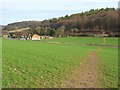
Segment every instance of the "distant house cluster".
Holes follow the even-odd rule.
[[[25,28],[25,30],[23,29],[18,30],[14,31],[6,31],[2,30],[2,37],[7,38],[13,39],[26,40],[38,40],[47,39],[51,39],[54,37],[44,35],[32,34],[29,33],[29,31],[24,31],[29,28]],[[65,37],[74,36],[72,37],[77,36],[81,36],[79,37],[83,36],[87,36],[100,37],[119,37],[120,35],[120,33],[116,32],[107,31],[99,30],[79,30],[79,31],[72,33],[68,33],[64,35],[63,33],[63,35],[59,34],[55,37]]]
[[[18,35],[13,32],[6,31],[2,31],[2,37],[5,38],[15,39],[24,40],[35,40],[48,39],[52,39],[54,37],[48,36],[41,36],[37,34],[32,34],[34,35],[30,34],[26,34],[24,33],[23,35],[23,33],[19,35]]]

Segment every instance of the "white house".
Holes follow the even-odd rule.
[[[32,37],[32,40],[40,40],[40,36],[36,34],[35,33]]]
[[[49,39],[53,39],[53,37],[49,37]]]

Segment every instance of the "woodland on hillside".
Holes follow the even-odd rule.
[[[36,34],[34,33],[41,35],[45,35],[56,36],[60,35],[62,36],[74,34],[78,34],[82,32],[90,32],[88,31],[94,32],[98,31],[110,34],[111,33],[118,33],[118,10],[114,8],[103,8],[99,9],[92,9],[89,11],[84,12],[70,15],[67,15],[63,17],[48,19],[50,20],[36,21],[25,21],[12,23],[5,26],[3,30],[11,31],[12,30],[16,30],[29,27],[29,30],[27,32],[31,34]]]

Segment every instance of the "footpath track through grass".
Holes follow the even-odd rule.
[[[55,87],[61,87],[63,81],[67,79],[71,73],[73,71],[82,64],[82,60],[88,57],[88,53],[95,50],[99,53],[101,60],[102,64],[100,69],[102,74],[101,75],[100,79],[103,83],[103,87],[117,87],[117,77],[116,79],[117,73],[118,56],[117,48],[111,48],[103,47],[96,49],[98,47],[94,46],[88,46],[80,45],[82,46],[75,44],[76,45],[70,44],[55,44],[46,42],[34,41],[29,41],[11,40],[3,39],[3,45],[2,50],[3,48],[2,54],[3,52],[2,58],[3,56],[3,62],[2,66],[3,70],[3,87],[12,88],[10,87],[15,87],[19,88],[24,87],[32,87],[39,88],[46,87],[44,88]],[[65,42],[70,42],[68,41],[75,43],[100,43],[98,38],[88,38],[75,38],[59,38],[58,40],[56,39],[52,39],[47,41],[53,41],[60,42],[58,41]],[[116,43],[118,43],[116,38],[111,38],[108,40],[106,40],[107,44],[112,45],[119,45]]]
[[[96,51],[92,51],[88,54],[90,55],[85,59],[83,61],[84,63],[74,71],[73,70],[73,74],[66,80],[65,81],[63,84],[63,87],[72,88],[100,88],[101,86],[101,81],[99,80],[100,72],[99,67],[101,63],[100,64],[99,58]]]

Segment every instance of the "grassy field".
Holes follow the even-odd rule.
[[[102,82],[102,86],[106,87],[104,88],[111,87],[117,87],[118,85],[118,49],[116,48],[117,49],[113,48],[102,48],[101,46],[100,50],[98,50],[100,57],[100,59],[102,64],[101,65],[101,73],[102,73],[100,78]]]
[[[73,70],[74,70],[82,64],[84,59],[88,56],[88,53],[92,51],[96,51],[99,53],[100,59],[102,63],[101,68],[101,74],[102,72],[100,79],[102,82],[102,87],[117,87],[117,79],[118,59],[118,55],[117,48],[100,47],[101,48],[97,49],[99,47],[94,46],[89,46],[79,45],[79,42],[80,43],[85,44],[83,43],[92,44],[104,44],[100,42],[102,42],[108,45],[113,45],[117,46],[118,44],[117,39],[115,38],[107,38],[104,42],[103,38],[79,38],[75,37],[77,38],[63,38],[47,40],[47,42],[35,41],[27,41],[13,40],[3,39],[2,55],[3,61],[2,67],[3,69],[3,78],[2,83],[3,81],[3,87],[11,88],[12,87],[37,87],[41,88],[46,87],[44,88],[53,87],[61,87],[62,82],[70,75]],[[65,42],[78,43],[78,44],[66,44],[62,43],[60,44],[48,43],[50,42]]]
[[[96,44],[105,45],[109,45],[118,46],[118,38],[109,38],[99,37],[93,38],[95,37],[71,37],[67,38],[57,38],[49,40],[47,41],[51,42],[65,42],[79,44]],[[46,41],[48,40],[44,40]]]

